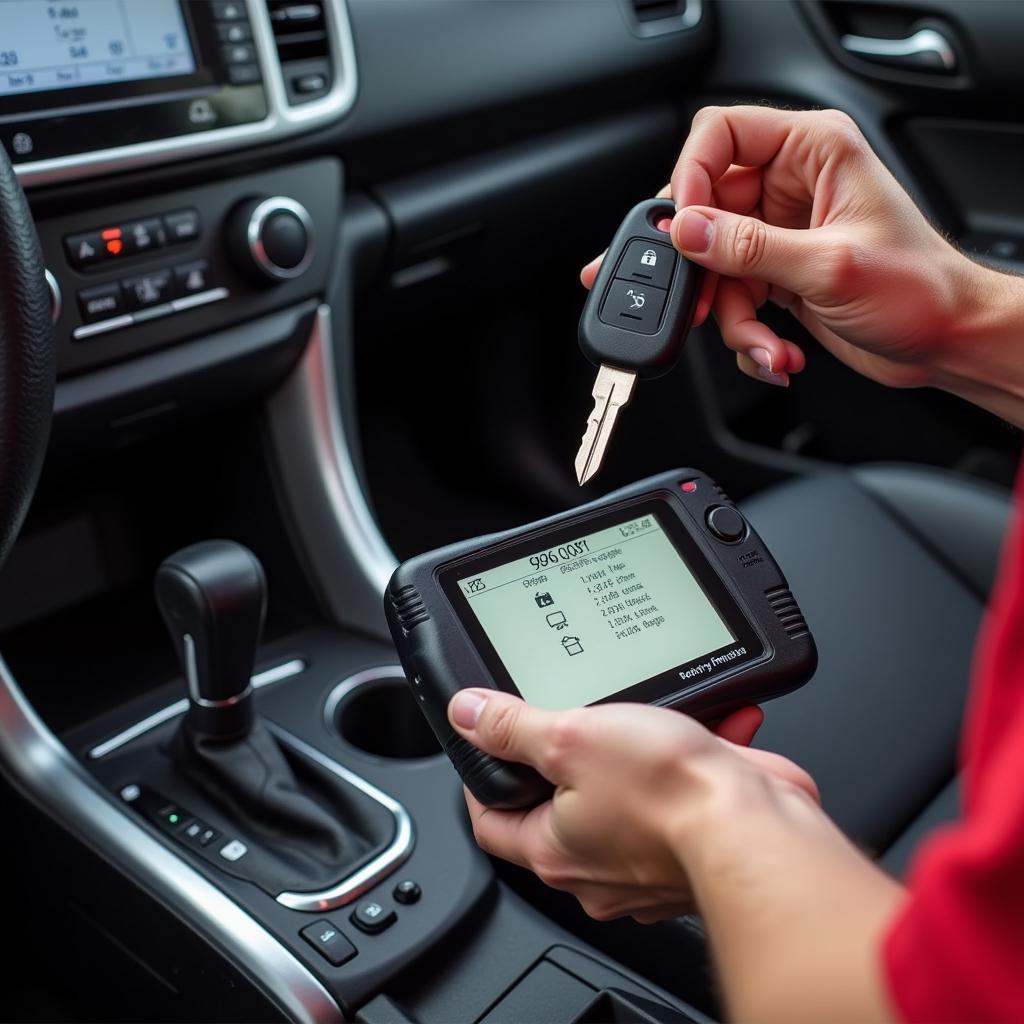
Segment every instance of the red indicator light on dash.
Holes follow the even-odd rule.
[[[693,493],[697,491],[698,486],[696,480],[687,480],[679,484],[681,490],[686,493]]]
[[[104,240],[106,251],[112,255],[117,255],[122,252],[124,245],[122,238],[122,231],[119,227],[104,229],[101,233],[101,238]]]

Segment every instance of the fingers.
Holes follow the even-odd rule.
[[[722,338],[727,347],[738,353],[738,363],[741,369],[757,379],[782,387],[789,386],[790,347],[769,328],[758,320],[753,297],[743,282],[729,279],[719,280],[714,307],[717,321]]]
[[[588,290],[592,288],[606,253],[603,253],[591,261],[581,270],[580,279],[584,287]]]
[[[557,784],[566,781],[560,769],[562,759],[558,757],[569,733],[568,722],[572,712],[555,712],[538,709],[509,694],[487,689],[465,689],[455,695],[449,705],[449,720],[460,734],[480,749],[498,758],[532,765],[550,781]]]
[[[802,229],[782,228],[762,221],[748,214],[738,214],[709,207],[689,207],[679,211],[673,221],[671,234],[673,242],[688,258],[710,270],[729,277],[749,278],[779,286],[802,295],[814,294],[821,290],[823,268],[831,266],[830,254],[837,242],[834,232],[827,228]]]
[[[463,789],[476,841],[484,852],[526,868],[530,868],[532,858],[541,841],[540,830],[543,826],[540,813],[544,807],[550,809],[549,803],[528,811],[504,811],[488,808],[477,800],[468,789]]]
[[[799,113],[765,108],[744,106],[728,108],[703,108],[695,117],[671,178],[672,195],[678,208],[696,204],[707,205],[712,202],[714,186],[733,164],[759,168],[774,159],[793,130],[802,127]]]
[[[714,729],[716,735],[737,745],[748,746],[764,720],[764,712],[758,705],[751,705],[742,708],[723,719]]]

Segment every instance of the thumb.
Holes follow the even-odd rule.
[[[671,229],[672,242],[686,257],[713,272],[736,278],[748,277],[782,286],[802,296],[816,287],[820,288],[822,265],[828,257],[826,229],[787,229],[768,224],[753,217],[705,207],[687,207],[676,214]]]
[[[461,735],[481,750],[498,758],[532,765],[552,782],[559,781],[551,777],[551,752],[554,746],[552,734],[561,713],[540,710],[509,694],[494,690],[476,688],[459,691],[449,703],[448,712],[450,722]]]

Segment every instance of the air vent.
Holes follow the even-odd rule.
[[[768,589],[765,593],[768,601],[788,636],[792,639],[807,635],[809,631],[806,622],[792,593],[788,587],[780,586]]]
[[[691,28],[700,21],[702,0],[625,0],[626,8],[634,30],[639,36],[648,36],[662,34]]]
[[[421,597],[415,587],[411,585],[407,585],[400,588],[397,592],[389,594],[396,617],[405,635],[418,625],[429,620],[429,616]]]
[[[314,100],[329,92],[333,79],[332,58],[324,2],[303,3],[292,0],[267,0],[267,6],[289,101],[294,106]]]

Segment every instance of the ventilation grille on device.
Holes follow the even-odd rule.
[[[808,634],[809,629],[797,603],[789,588],[784,586],[780,586],[770,589],[765,592],[771,606],[789,637],[794,639]]]
[[[701,19],[701,0],[626,0],[627,12],[633,21],[635,31],[640,35],[652,35],[690,28]]]
[[[430,617],[418,592],[414,586],[407,585],[402,587],[396,592],[390,594],[392,605],[399,623],[406,634],[418,625],[427,621]]]

